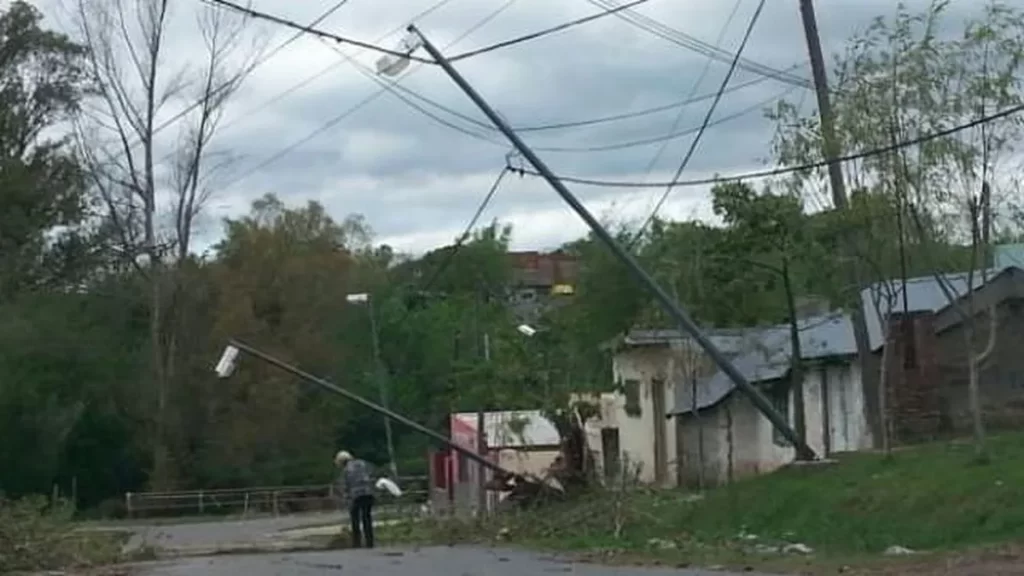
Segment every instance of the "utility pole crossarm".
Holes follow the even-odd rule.
[[[650,293],[685,332],[691,335],[720,368],[751,401],[755,406],[795,448],[799,459],[812,461],[816,457],[814,451],[795,432],[786,419],[777,412],[772,405],[738,370],[700,329],[689,316],[661,286],[639,264],[632,254],[622,247],[600,223],[503,119],[461,75],[446,58],[414,25],[409,25],[408,31],[419,36],[425,49],[456,84],[535,168],[570,207],[579,215],[595,234],[630,271],[635,280]]]

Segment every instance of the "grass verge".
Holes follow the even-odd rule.
[[[882,563],[917,561],[923,553],[941,553],[1024,541],[1024,441],[1024,434],[1008,434],[989,439],[990,463],[975,464],[971,444],[960,442],[937,443],[899,451],[887,458],[879,454],[853,454],[841,457],[836,465],[795,467],[709,491],[701,498],[679,491],[602,492],[571,502],[480,522],[423,522],[381,529],[381,540],[442,544],[491,541],[580,553],[605,561],[617,559],[646,560],[658,563],[755,567],[786,565],[848,566],[878,564],[887,549],[898,545],[918,553]]]
[[[126,537],[125,533],[105,531],[76,531],[72,521],[73,511],[71,507],[60,503],[52,505],[44,498],[29,498],[0,504],[0,573],[9,573],[74,569],[109,564],[118,561]]]

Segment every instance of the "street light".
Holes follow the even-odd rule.
[[[529,325],[524,323],[517,326],[517,331],[524,335],[528,337],[532,337],[537,333],[537,329],[536,329]]]
[[[419,36],[410,32],[400,41],[395,51],[403,53],[406,57],[399,57],[390,54],[386,54],[377,60],[376,65],[377,73],[384,76],[395,77],[402,73],[410,64],[410,60],[407,56],[411,54],[422,46],[422,41]]]
[[[229,378],[234,372],[237,366],[237,361],[239,353],[239,349],[233,345],[228,345],[224,350],[220,359],[215,367],[215,371],[219,378],[224,379]]]
[[[233,339],[225,349],[215,369],[219,378],[227,378],[234,372],[241,352],[261,360],[309,383],[346,398],[387,418],[392,419],[421,434],[489,468],[502,475],[522,479],[522,475],[510,471],[482,457],[475,452],[453,442],[447,437],[387,408],[374,403],[322,378],[313,375],[249,345]]]

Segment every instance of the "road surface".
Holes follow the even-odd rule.
[[[247,520],[207,521],[200,522],[162,525],[136,525],[123,527],[133,534],[127,546],[128,550],[146,547],[151,547],[178,554],[193,554],[237,549],[270,547],[283,541],[282,536],[291,530],[302,527],[335,523],[340,527],[343,519],[340,513],[319,513],[273,518],[259,518]]]
[[[222,556],[184,559],[168,562],[141,565],[133,573],[139,576],[233,576],[241,574],[247,576],[316,576],[336,574],[386,576],[548,576],[562,574],[577,576],[730,576],[730,573],[712,570],[654,568],[608,567],[576,563],[543,555],[520,551],[467,547],[440,547],[406,551],[388,550],[343,550],[327,552],[317,552]]]

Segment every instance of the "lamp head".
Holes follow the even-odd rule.
[[[220,359],[215,368],[215,372],[219,378],[224,379],[229,378],[234,372],[237,366],[237,360],[239,353],[239,349],[233,345],[228,345],[225,349]]]
[[[537,332],[537,330],[531,326],[527,324],[521,324],[516,328],[520,333],[528,337],[534,336]]]

